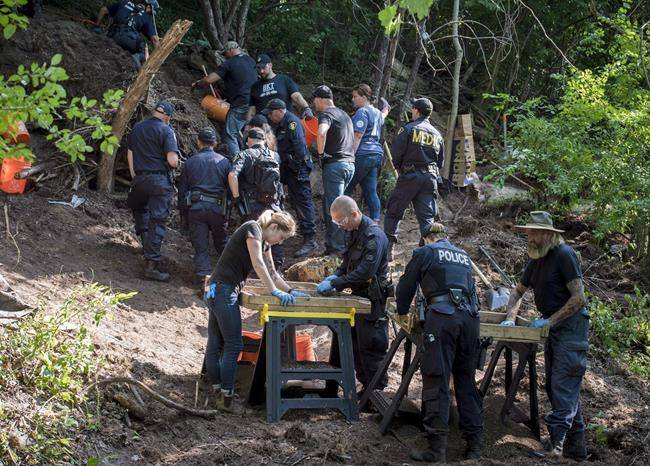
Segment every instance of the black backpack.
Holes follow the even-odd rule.
[[[266,203],[277,201],[282,191],[282,185],[280,181],[280,171],[279,158],[276,153],[265,147],[257,150],[259,151],[254,164],[254,174],[255,188],[258,194],[258,201]]]

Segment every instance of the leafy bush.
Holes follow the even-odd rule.
[[[625,10],[620,10],[614,19],[602,18],[582,40],[582,53],[606,56],[605,64],[591,69],[573,69],[566,77],[555,77],[563,83],[564,92],[558,103],[552,104],[537,99],[512,108],[513,121],[511,133],[513,148],[503,174],[519,173],[534,181],[540,206],[557,211],[567,211],[580,205],[594,222],[599,238],[614,232],[646,231],[636,244],[646,255],[648,250],[647,226],[650,222],[650,96],[643,63],[650,60],[648,43],[639,41],[638,26],[627,17]],[[501,110],[513,102],[507,95],[496,96]]]
[[[650,295],[644,294],[637,290],[635,295],[626,295],[625,299],[626,303],[625,307],[615,303],[608,303],[594,297],[591,298],[590,312],[591,316],[591,328],[594,336],[598,342],[598,351],[620,362],[630,372],[645,378],[650,378]]]
[[[59,308],[51,315],[39,309],[13,326],[0,327],[0,464],[49,464],[71,460],[72,437],[92,423],[93,416],[79,409],[85,400],[83,387],[102,363],[102,359],[95,353],[90,330],[85,322],[90,316],[95,327],[122,301],[130,297],[135,293],[115,293],[105,287],[95,284],[90,284],[75,289]]]

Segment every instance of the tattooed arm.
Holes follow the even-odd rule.
[[[515,322],[522,300],[523,296],[529,288],[519,282],[516,287],[511,294],[506,309],[506,316],[505,321],[510,321]]]
[[[581,278],[577,278],[567,283],[566,287],[570,290],[571,295],[563,307],[552,315],[549,319],[550,325],[554,325],[563,320],[571,316],[577,312],[587,304],[587,300],[584,291],[584,286]]]

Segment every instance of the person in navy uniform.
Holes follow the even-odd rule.
[[[228,178],[228,182],[232,195],[232,201],[235,209],[244,214],[242,219],[249,220],[257,218],[263,212],[267,210],[278,212],[282,210],[283,202],[283,190],[280,178],[280,158],[277,152],[270,149],[267,145],[265,132],[258,128],[253,128],[248,131],[248,149],[239,152],[232,161],[232,166]],[[284,255],[282,246],[278,244],[273,247],[273,254],[275,266],[279,269],[283,263]]]
[[[251,87],[249,115],[249,121],[255,114],[266,113],[267,104],[273,99],[279,99],[285,103],[286,108],[289,112],[295,113],[302,112],[302,117],[310,119],[314,117],[313,112],[300,92],[298,85],[288,76],[283,74],[276,74],[273,70],[273,64],[271,58],[266,54],[260,54],[256,61],[256,67],[259,78]],[[294,105],[298,108],[294,111]]]
[[[422,375],[422,407],[424,414],[423,422],[430,448],[424,451],[414,450],[410,453],[413,460],[445,463],[448,431],[450,398],[449,379],[453,375],[456,400],[459,414],[459,427],[467,443],[465,455],[466,459],[478,459],[481,455],[483,425],[482,418],[482,399],[475,385],[475,372],[479,350],[479,304],[472,272],[471,260],[465,251],[453,245],[445,236],[445,227],[439,223],[433,223],[421,230],[425,245],[414,250],[413,254],[396,288],[397,313],[407,315],[419,285],[427,303],[423,332],[423,353],[420,371]]]
[[[412,102],[412,121],[401,127],[391,149],[393,163],[399,174],[396,185],[387,204],[384,222],[384,230],[390,242],[389,253],[389,260],[392,260],[394,245],[398,239],[399,225],[405,210],[412,202],[419,225],[421,230],[433,222],[437,212],[436,200],[437,196],[437,180],[444,161],[444,142],[442,136],[431,124],[428,119],[432,111],[432,105],[430,99],[420,98]]]
[[[344,193],[351,197],[357,185],[361,185],[364,200],[368,208],[370,218],[378,224],[380,220],[381,206],[377,190],[378,179],[383,158],[382,131],[384,120],[390,110],[388,103],[382,98],[382,111],[372,105],[373,98],[371,88],[366,84],[360,84],[352,90],[352,102],[357,110],[352,118],[354,130],[355,169],[354,176]]]
[[[107,7],[103,6],[100,10],[96,21],[98,28],[106,14],[113,20],[109,30],[109,36],[121,47],[130,53],[134,61],[136,69],[140,69],[145,60],[145,49],[141,34],[145,35],[155,47],[159,47],[159,40],[154,22],[152,18],[159,6],[158,0],[146,0],[142,3],[128,0],[111,4]]]
[[[166,231],[165,223],[170,214],[172,196],[174,191],[171,180],[171,170],[178,166],[178,148],[175,134],[169,123],[174,111],[174,106],[165,100],[156,105],[151,117],[136,124],[129,136],[127,158],[132,181],[127,201],[128,206],[133,210],[136,234],[140,237],[146,262],[145,273],[146,278],[159,281],[169,281],[170,275],[159,268],[162,260],[161,247]]]
[[[529,261],[516,288],[511,295],[506,311],[507,315],[502,325],[513,326],[524,294],[531,288],[534,292],[535,304],[542,317],[533,321],[530,326],[538,328],[550,326],[549,334],[544,346],[546,381],[546,390],[552,410],[545,418],[550,438],[547,447],[547,452],[551,458],[565,457],[581,461],[587,458],[585,438],[585,423],[582,415],[580,399],[580,389],[587,365],[589,315],[586,307],[587,301],[585,295],[580,262],[575,252],[561,237],[563,231],[554,227],[551,215],[544,211],[532,211],[530,215],[530,223],[517,227],[525,230],[528,237],[528,251]]]
[[[266,107],[269,119],[272,124],[277,143],[277,148],[281,161],[281,182],[287,185],[289,197],[296,214],[303,242],[302,247],[295,252],[294,257],[304,257],[318,248],[315,238],[315,212],[311,187],[310,174],[313,166],[310,154],[306,146],[304,129],[298,117],[287,109],[284,101],[278,98],[269,101]]]
[[[228,149],[228,157],[232,159],[240,150],[240,138],[239,134],[248,120],[247,116],[249,107],[251,85],[257,80],[255,69],[255,60],[249,56],[243,53],[237,42],[233,41],[227,41],[224,47],[224,55],[227,59],[216,70],[205,77],[195,82],[192,86],[198,86],[205,87],[219,80],[223,81],[225,88],[225,97],[230,106],[224,127],[224,136],[223,141]]]
[[[194,263],[194,270],[198,283],[205,287],[206,280],[212,270],[209,254],[209,241],[211,232],[217,254],[220,254],[227,240],[227,221],[225,216],[227,187],[227,178],[231,168],[229,160],[213,150],[217,140],[216,131],[211,127],[205,127],[199,131],[197,144],[200,150],[187,160],[177,181],[178,197],[178,205],[181,215],[181,222],[183,226],[187,226],[192,244],[195,250]]]
[[[343,255],[343,260],[336,272],[321,282],[316,288],[319,293],[326,295],[334,290],[341,291],[349,287],[353,294],[370,299],[372,312],[368,315],[360,315],[355,321],[353,340],[356,375],[364,390],[373,378],[386,354],[388,346],[388,323],[385,313],[386,300],[392,293],[392,285],[388,278],[388,266],[387,255],[388,241],[382,229],[369,218],[361,213],[355,201],[349,197],[344,195],[336,198],[330,208],[333,222],[348,233],[347,249]],[[387,384],[387,376],[385,374],[375,388],[382,390]]]

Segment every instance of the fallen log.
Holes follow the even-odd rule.
[[[122,139],[132,115],[148,89],[151,81],[162,65],[185,35],[193,23],[188,20],[177,20],[172,25],[157,47],[139,71],[135,81],[127,92],[112,122],[112,131],[118,140]],[[97,178],[98,190],[109,193],[113,191],[114,185],[114,167],[118,146],[113,151],[104,153],[101,159]]]

